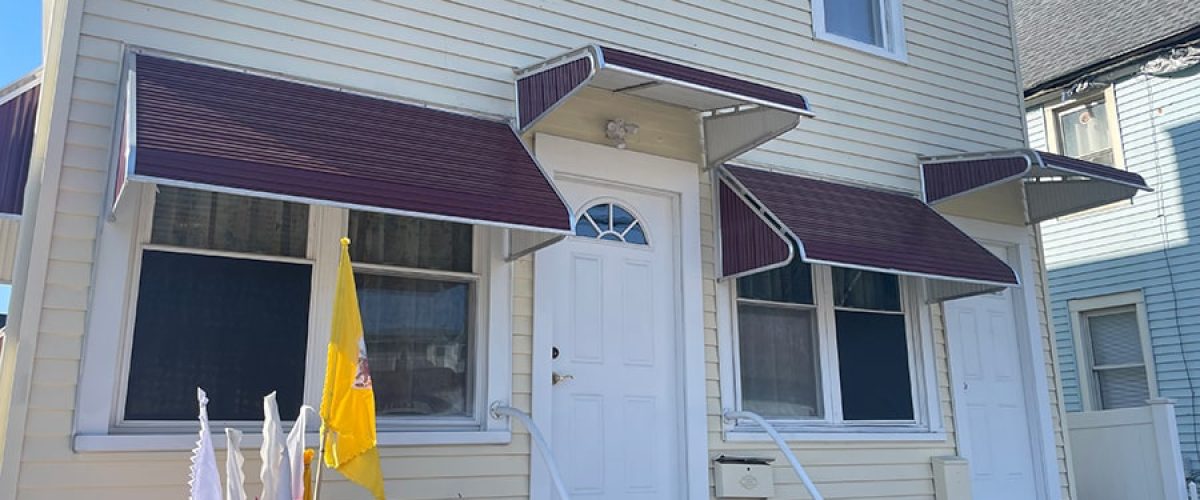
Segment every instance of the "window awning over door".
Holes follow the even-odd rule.
[[[1140,190],[1151,190],[1140,175],[1108,166],[1035,150],[1024,149],[975,154],[924,158],[921,162],[925,200],[932,205],[1008,182],[1023,182],[1027,205],[1028,223],[1035,223],[1131,198]]]
[[[569,234],[573,228],[571,211],[508,123],[480,118],[232,70],[141,54],[130,54],[125,123],[116,194],[127,181],[152,182],[387,213],[504,227],[523,233]]]
[[[738,277],[782,266],[797,257],[806,262],[928,278],[931,302],[990,291],[1019,284],[1016,274],[1009,266],[921,201],[913,197],[739,166],[724,165],[719,172],[720,261],[722,277]]]
[[[797,93],[625,50],[591,45],[517,71],[517,114],[521,131],[525,132],[579,90],[589,86],[613,92],[641,97],[693,110],[702,113],[706,160],[709,165],[718,165],[762,144],[795,127],[802,116],[812,116],[807,99]]]
[[[24,194],[31,160],[36,117],[41,84],[40,74],[35,73],[20,80],[5,88],[0,90],[0,217],[15,217],[21,215],[24,201]]]

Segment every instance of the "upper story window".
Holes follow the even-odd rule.
[[[833,429],[867,425],[917,426],[917,381],[914,307],[909,307],[903,281],[896,275],[824,266],[811,266],[796,259],[786,267],[736,279],[735,330],[738,405],[789,428],[823,425]]]
[[[817,38],[834,42],[885,57],[901,60],[906,58],[902,9],[902,0],[812,0],[812,8],[814,33]]]
[[[1056,109],[1053,113],[1057,144],[1057,152],[1066,156],[1111,166],[1116,166],[1112,126],[1116,125],[1111,112],[1108,98],[1102,96]]]

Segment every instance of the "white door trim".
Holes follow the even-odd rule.
[[[538,133],[534,139],[535,156],[542,157],[565,153],[567,157],[610,157],[608,176],[624,183],[678,194],[677,209],[679,217],[675,238],[678,246],[677,265],[680,306],[677,333],[680,348],[678,381],[683,390],[679,404],[684,423],[682,436],[685,498],[708,494],[708,457],[702,291],[699,194],[700,172],[697,164]],[[547,272],[538,272],[535,254],[531,387],[532,393],[532,418],[548,439],[552,439],[551,414],[553,406],[551,389],[553,325],[549,316],[539,313],[540,293],[552,289]],[[552,499],[552,485],[546,465],[535,450],[531,450],[530,494],[532,499]],[[604,172],[588,171],[578,163],[557,164],[541,159],[543,166],[552,178],[559,172],[595,178],[605,177]],[[659,168],[622,172],[623,160],[636,159],[655,162]]]
[[[1033,266],[1036,260],[1030,227],[998,224],[964,217],[948,216],[949,221],[978,241],[1008,248],[1007,262],[1014,267],[1023,285],[1013,295],[1015,325],[1023,326],[1028,335],[1018,337],[1022,368],[1024,393],[1027,403],[1028,420],[1031,427],[1031,443],[1035,448],[1034,464],[1038,485],[1039,500],[1061,500],[1061,493],[1055,437],[1052,415],[1053,410],[1049,399],[1050,391],[1043,347],[1044,340],[1038,310],[1037,287],[1042,285]],[[956,427],[962,421],[957,417],[965,413],[956,381],[962,377],[956,360],[948,359],[948,365]],[[953,352],[949,345],[954,341],[954,334],[946,329],[947,355]],[[961,438],[956,443],[958,454],[963,454]],[[945,321],[943,308],[943,326]]]

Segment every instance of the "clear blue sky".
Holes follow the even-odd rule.
[[[0,88],[41,65],[41,2],[37,0],[0,0]]]

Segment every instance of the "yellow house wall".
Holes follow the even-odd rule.
[[[0,362],[0,401],[4,433],[0,497],[122,499],[185,497],[187,452],[77,453],[71,449],[76,393],[91,292],[95,240],[104,208],[123,46],[134,45],[462,110],[508,116],[512,114],[512,69],[594,41],[641,48],[702,67],[805,93],[820,115],[742,160],[910,192],[917,190],[916,156],[1021,146],[1023,139],[1008,9],[1005,1],[906,0],[904,10],[909,60],[901,65],[812,38],[808,1],[774,3],[767,9],[751,2],[680,2],[669,9],[648,5],[507,0],[469,6],[459,3],[397,0],[60,0],[53,2],[46,77],[55,88],[44,93],[34,162],[42,195],[33,199],[38,213],[23,231],[25,268],[17,270],[21,329]],[[397,498],[528,498],[530,438],[519,428],[508,445],[394,447],[382,450],[389,491]],[[820,442],[795,446],[829,498],[930,499],[933,493],[930,457],[955,453],[953,431],[943,443]],[[643,126],[629,148],[696,162],[699,142],[694,115],[587,91],[538,127],[540,131],[601,143],[603,122],[618,115]],[[712,203],[702,199],[709,446],[712,453],[752,450],[756,454],[776,453],[764,444],[728,444],[720,437]],[[529,409],[533,297],[532,261],[529,257],[515,263],[512,314],[514,403]],[[946,372],[944,333],[935,327],[939,397],[948,430],[954,427]],[[800,497],[800,485],[780,464],[775,471],[781,498]],[[332,498],[361,498],[361,492],[334,478],[328,491]],[[1064,486],[1066,455],[1055,418]],[[251,452],[246,467],[252,480],[257,465]],[[708,183],[697,169],[697,182]]]

